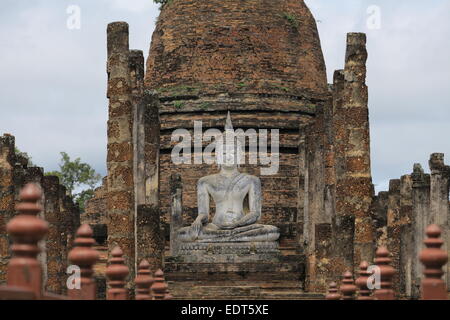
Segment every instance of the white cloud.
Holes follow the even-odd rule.
[[[113,9],[114,8],[118,10],[127,10],[133,12],[142,12],[142,11],[150,9],[154,7],[153,2],[153,0],[110,0],[107,2],[112,2]]]
[[[108,0],[98,1],[84,0],[36,1],[18,0],[1,0],[0,21],[0,121],[0,133],[9,132],[16,136],[19,147],[30,154],[36,162],[49,170],[57,169],[60,151],[66,151],[74,157],[80,157],[102,173],[106,173],[106,131],[107,111],[106,88],[106,25],[113,21],[127,21],[130,25],[130,46],[143,50],[147,56],[151,37],[159,10],[152,0]],[[346,32],[367,32],[369,53],[368,70],[372,143],[372,162],[374,181],[378,190],[385,189],[388,180],[410,172],[414,163],[421,162],[426,169],[429,153],[444,152],[450,158],[450,128],[448,124],[450,116],[450,44],[448,40],[450,36],[450,0],[423,1],[419,0],[348,0],[342,1],[306,0],[317,20],[330,81],[334,70],[344,68]],[[66,29],[67,6],[75,3],[81,7],[82,28],[78,31]],[[382,28],[378,30],[366,30],[367,7],[375,3],[382,9]]]
[[[2,18],[0,24],[0,67],[2,74],[0,81],[0,134],[8,132],[16,136],[17,145],[32,156],[34,162],[49,171],[57,169],[61,151],[66,151],[73,157],[81,157],[83,161],[93,164],[100,173],[106,174],[106,127],[108,103],[106,97],[106,25],[113,21],[130,21],[130,43],[133,48],[141,48],[147,54],[153,26],[152,20],[158,13],[158,8],[149,0],[150,6],[145,13],[139,14],[128,11],[107,9],[114,4],[108,1],[108,5],[85,0],[77,1],[81,9],[82,26],[81,30],[68,30],[66,26],[67,13],[65,8],[74,1],[63,1],[49,5],[47,1],[20,1],[8,2],[8,13],[0,12]],[[134,2],[132,9],[145,8],[137,6]]]
[[[450,10],[450,1],[438,0],[432,2],[414,1],[394,1],[382,0],[375,2],[381,9],[382,24],[380,30],[368,30],[366,24],[368,6],[375,3],[371,1],[344,1],[334,2],[322,0],[307,1],[319,22],[318,26],[327,65],[328,75],[331,83],[334,70],[344,68],[346,32],[367,32],[369,57],[368,64],[368,77],[372,148],[372,171],[377,191],[386,189],[386,182],[411,172],[414,163],[421,162],[426,169],[429,155],[433,152],[443,152],[450,156],[450,144],[447,137],[450,136],[450,89],[450,44],[446,39],[450,39],[450,23],[448,17]]]

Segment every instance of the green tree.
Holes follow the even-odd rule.
[[[82,212],[84,211],[85,202],[93,197],[95,187],[101,179],[101,177],[89,164],[81,162],[80,157],[72,161],[69,155],[65,152],[61,152],[61,160],[59,165],[60,169],[59,171],[54,171],[46,173],[47,176],[56,176],[60,179],[60,183],[66,187],[68,191],[74,198],[75,202],[77,202]],[[83,190],[78,193],[74,194],[75,189],[79,189]]]
[[[85,210],[86,201],[87,201],[93,198],[94,194],[94,190],[92,187],[91,189],[87,189],[82,191],[75,196],[75,200],[79,207],[81,212],[83,213]]]
[[[28,153],[20,151],[16,146],[15,148],[15,153],[18,155],[22,156],[28,160],[28,167],[32,167],[34,166],[34,162],[33,164],[31,156],[28,155]]]

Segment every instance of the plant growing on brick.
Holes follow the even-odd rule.
[[[184,107],[185,103],[181,101],[175,101],[174,103],[174,107],[179,110],[180,109],[182,109]]]
[[[284,14],[283,12],[283,17],[287,20],[293,29],[297,30],[299,26],[299,22],[297,17],[295,15],[285,12]]]

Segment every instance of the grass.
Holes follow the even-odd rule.
[[[173,104],[175,108],[179,110],[180,109],[181,109],[185,106],[185,102],[181,101],[175,101]]]
[[[287,21],[288,21],[292,28],[296,29],[297,30],[299,26],[299,22],[298,19],[295,15],[285,12],[284,11],[283,16]]]
[[[237,88],[241,89],[246,87],[248,85],[244,82],[241,82],[237,84]]]

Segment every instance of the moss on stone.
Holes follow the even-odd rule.
[[[180,109],[181,109],[185,106],[185,102],[181,101],[175,101],[173,104],[175,108],[179,110]]]
[[[247,87],[247,83],[246,83],[242,81],[243,82],[241,82],[236,85],[238,89],[241,89]]]
[[[283,18],[285,18],[289,23],[293,29],[297,30],[299,26],[299,21],[296,15],[286,12],[283,13]]]

